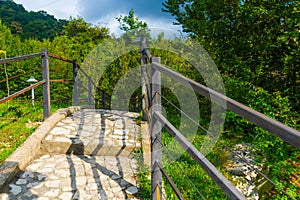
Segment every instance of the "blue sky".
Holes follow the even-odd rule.
[[[150,1],[140,0],[14,0],[16,3],[21,4],[28,10],[36,11],[43,10],[57,18],[64,19],[69,19],[70,16],[74,17],[79,16],[83,17],[87,21],[91,23],[96,24],[110,28],[111,32],[118,34],[120,33],[118,26],[119,25],[115,18],[117,17],[127,15],[131,8],[135,9],[135,13],[139,18],[139,19],[146,22],[150,28],[169,30],[172,32],[176,32],[182,28],[179,26],[174,26],[173,23],[176,20],[170,14],[161,11],[162,7],[163,0],[154,0]]]

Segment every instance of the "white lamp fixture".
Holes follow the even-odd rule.
[[[32,76],[26,81],[32,84],[31,85],[31,86],[35,83],[39,82]],[[31,89],[32,93],[32,105],[34,105],[34,97],[35,99],[34,94],[34,88]]]

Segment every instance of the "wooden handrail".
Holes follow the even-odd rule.
[[[24,93],[36,87],[45,83],[45,80],[41,81],[32,85],[21,90],[7,97],[3,98],[0,100],[0,104],[3,103],[4,103]]]
[[[162,73],[167,75],[173,79],[184,84],[189,83],[192,89],[196,92],[211,100],[224,108],[229,110],[237,114],[247,120],[266,130],[272,134],[278,137],[297,148],[300,149],[300,132],[292,128],[261,113],[242,104],[238,102],[199,83],[188,78],[187,78],[180,74],[158,63],[152,63],[154,68]]]
[[[2,64],[18,61],[28,59],[38,57],[44,55],[44,52],[38,52],[40,53],[30,54],[22,56],[15,57],[3,59],[0,60],[0,64]]]

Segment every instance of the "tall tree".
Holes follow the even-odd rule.
[[[134,9],[131,9],[128,15],[126,16],[122,16],[122,15],[116,18],[120,25],[120,29],[126,32],[125,33],[123,36],[124,39],[131,41],[142,34],[146,37],[150,38],[150,31],[146,22],[140,21],[138,17],[136,15],[135,17]]]
[[[69,49],[71,49],[73,53],[73,55],[69,55],[75,59],[79,60],[78,61],[78,62],[82,62],[87,55],[101,42],[105,39],[109,37],[109,30],[106,28],[91,24],[92,23],[85,22],[83,18],[79,17],[77,18],[70,18],[67,25],[63,27],[63,29],[61,37],[56,37],[54,41],[55,43],[58,42],[62,43],[61,42],[65,41],[65,43],[69,44]]]
[[[74,18],[71,17],[67,25],[63,27],[62,34],[67,36],[70,37],[83,38],[86,40],[93,41],[91,42],[98,43],[105,38],[107,38],[109,33],[109,30],[106,28],[95,25],[92,25],[92,24],[85,21],[84,20],[82,17]]]
[[[181,24],[185,32],[189,33],[200,42],[211,54],[223,73],[233,77],[240,78],[253,84],[262,87],[271,92],[281,92],[290,97],[293,101],[295,108],[299,107],[300,81],[300,58],[299,39],[300,34],[299,30],[300,24],[300,1],[279,0],[275,2],[265,1],[245,1],[235,0],[231,1],[193,0],[166,0],[164,4],[164,11],[171,13],[176,18],[177,24]]]

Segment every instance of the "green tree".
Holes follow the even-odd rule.
[[[62,36],[54,39],[58,41],[66,40],[65,43],[69,44],[69,48],[65,50],[67,51],[71,50],[73,55],[69,55],[74,59],[76,59],[79,63],[83,61],[85,57],[86,56],[100,43],[104,40],[104,39],[109,37],[109,30],[106,28],[95,25],[93,25],[87,22],[83,20],[83,18],[80,17],[76,18],[70,18],[67,25],[63,28],[62,32]],[[64,46],[66,45],[61,44]]]
[[[63,26],[67,24],[67,20],[58,20],[51,15],[47,14],[47,12],[43,11],[34,12],[32,11],[29,12],[25,10],[23,6],[12,1],[0,1],[0,17],[5,25],[11,28],[13,34],[19,35],[23,40],[31,38],[37,39],[41,41],[44,39],[48,39],[53,40],[55,36],[59,34],[63,28]]]
[[[268,1],[220,1],[204,0],[200,1],[190,0],[166,0],[164,4],[164,11],[168,12],[175,16],[177,23],[183,25],[183,30],[199,41],[210,53],[222,72],[232,77],[239,78],[270,91],[271,93],[279,91],[291,99],[295,110],[299,110],[300,76],[300,62],[299,58],[300,52],[299,46],[300,6],[300,1],[276,1],[276,3]]]
[[[131,9],[128,15],[129,16],[122,16],[122,15],[116,18],[120,25],[120,29],[126,32],[125,33],[123,36],[124,39],[131,42],[141,35],[141,34],[150,39],[150,31],[146,22],[140,21],[139,20],[139,19],[136,15],[135,17],[134,9]]]
[[[83,39],[86,41],[91,41],[94,43],[98,43],[103,40],[103,39],[108,37],[109,31],[107,28],[102,27],[94,25],[85,21],[84,20],[84,19],[80,17],[76,18],[71,17],[67,25],[63,27],[63,29],[62,34],[67,36],[71,38]]]

